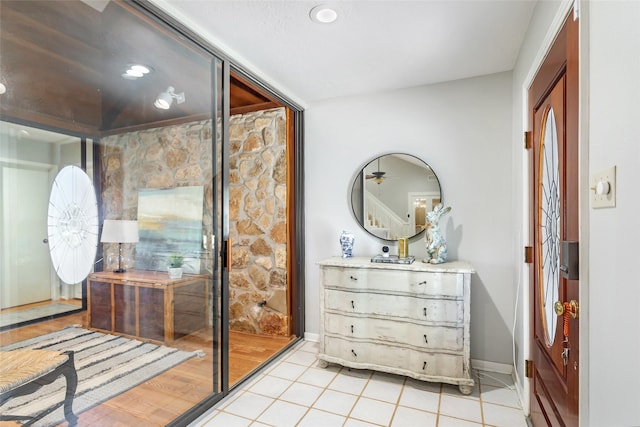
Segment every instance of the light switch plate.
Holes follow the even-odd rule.
[[[590,186],[591,204],[592,208],[600,208],[615,207],[616,201],[616,167],[614,166],[593,174],[591,178]],[[598,194],[597,190],[598,186],[598,183],[605,183],[605,182],[609,184],[609,192],[606,194]]]

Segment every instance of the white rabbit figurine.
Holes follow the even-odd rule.
[[[445,262],[447,257],[447,252],[446,243],[440,231],[439,222],[440,217],[450,211],[451,207],[443,208],[442,204],[437,204],[434,208],[434,210],[426,214],[426,233],[425,237],[427,253],[427,258],[423,261],[433,264],[437,264]]]

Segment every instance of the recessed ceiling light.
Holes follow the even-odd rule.
[[[123,78],[130,80],[135,80],[138,78],[143,77],[148,74],[153,70],[151,67],[141,64],[128,64],[128,68],[122,75]]]
[[[0,83],[0,94],[4,94],[6,91],[6,86],[2,83]]]
[[[131,69],[126,70],[126,74],[131,76],[134,77],[141,77],[145,74],[133,68]]]
[[[151,71],[150,67],[140,64],[132,64],[130,67],[131,70],[138,72],[142,74],[147,74]]]
[[[310,17],[312,21],[325,24],[332,23],[337,20],[338,16],[336,9],[331,7],[327,5],[317,5],[311,9],[310,13]]]

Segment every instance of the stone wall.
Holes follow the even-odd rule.
[[[230,327],[237,330],[274,335],[289,335],[289,325],[287,287],[287,185],[286,119],[284,108],[232,116],[230,126],[230,181],[229,192],[232,251],[230,281]]]
[[[274,335],[287,335],[289,322],[287,290],[286,155],[286,125],[285,110],[281,108],[231,117],[230,127],[230,235],[232,243],[232,269],[230,275],[230,327],[237,330]],[[213,235],[212,136],[211,120],[110,136],[101,140],[101,156],[103,164],[103,183],[102,194],[104,219],[137,219],[138,190],[143,189],[203,185],[205,197],[204,204],[203,231],[207,236]],[[201,264],[203,273],[212,271],[213,259],[206,255]],[[105,257],[105,269],[113,268],[117,259]],[[135,251],[135,245],[124,244],[124,253]],[[104,245],[105,254],[115,252],[112,246]]]

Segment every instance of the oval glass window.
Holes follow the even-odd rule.
[[[546,341],[549,346],[553,345],[557,324],[557,316],[554,310],[554,303],[558,300],[559,292],[560,266],[560,183],[558,149],[558,137],[554,112],[551,107],[544,116],[541,132],[542,137],[540,153],[540,174],[538,186],[539,195],[538,226],[538,248],[540,293],[542,323],[545,330]]]
[[[90,178],[81,168],[74,166],[67,166],[60,171],[54,180],[50,196],[48,215],[48,239],[50,254],[54,269],[61,280],[68,284],[78,283],[85,279],[92,269],[97,249],[98,239],[98,217],[97,200],[94,188]]]

